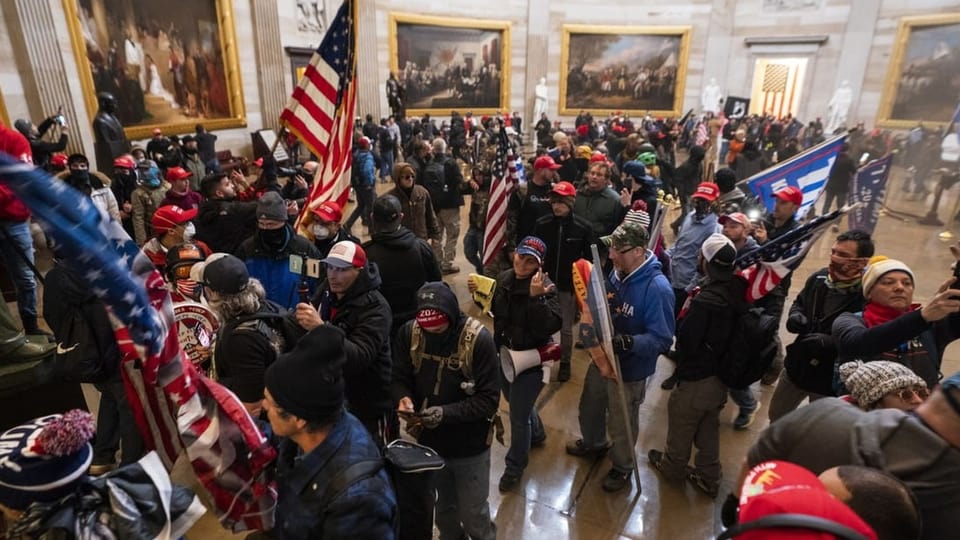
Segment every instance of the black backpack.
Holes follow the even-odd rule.
[[[775,339],[779,325],[776,318],[766,313],[762,308],[751,307],[737,315],[726,349],[719,359],[717,367],[718,377],[731,389],[742,389],[759,380],[770,365],[777,353],[778,347]]]
[[[443,193],[446,181],[445,178],[445,161],[442,157],[438,157],[428,163],[423,171],[422,178],[422,185],[427,189],[430,194],[432,202],[436,204],[439,198]]]
[[[236,330],[255,330],[264,335],[275,347],[279,353],[285,353],[291,351],[299,339],[307,332],[296,321],[292,313],[282,306],[272,301],[267,299],[257,313],[240,317],[227,326]],[[230,335],[221,329],[220,336]]]

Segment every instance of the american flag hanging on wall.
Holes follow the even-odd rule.
[[[517,161],[518,157],[508,138],[505,128],[501,125],[499,133],[496,155],[492,170],[492,184],[490,188],[490,197],[487,212],[483,245],[482,262],[485,267],[499,254],[505,242],[506,230],[507,209],[511,195],[518,184]]]
[[[356,81],[354,0],[346,0],[339,9],[331,25],[309,63],[280,118],[281,124],[303,142],[320,161],[305,208],[301,212],[297,224],[298,231],[306,226],[302,218],[325,201],[334,200],[342,207],[346,204],[349,192],[352,161],[353,123],[356,101]]]

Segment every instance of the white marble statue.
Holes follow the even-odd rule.
[[[535,125],[541,117],[541,115],[547,111],[548,99],[548,92],[545,78],[541,77],[535,88],[535,100],[533,117],[528,125]]]
[[[710,112],[715,114],[720,111],[720,101],[722,97],[722,93],[720,87],[718,86],[715,78],[711,78],[708,83],[703,89],[701,97],[701,104],[703,112]]]
[[[847,80],[843,80],[835,91],[828,104],[828,109],[827,120],[825,130],[825,134],[831,134],[838,128],[846,125],[847,115],[852,102],[852,91]]]

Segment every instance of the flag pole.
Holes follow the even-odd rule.
[[[614,370],[618,395],[618,399],[624,421],[624,426],[628,441],[631,441],[630,455],[638,493],[640,489],[640,477],[635,445],[629,417],[629,410],[627,406],[620,366],[618,360],[613,352],[612,339],[612,322],[609,310],[609,306],[604,298],[598,300],[598,310],[601,315],[597,321],[601,327],[601,347],[610,360]],[[600,283],[603,284],[602,273],[603,273],[597,245],[593,244],[591,248],[593,263],[592,271],[598,273],[601,279]]]

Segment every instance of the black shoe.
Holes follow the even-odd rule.
[[[664,390],[671,390],[677,385],[678,381],[678,374],[676,370],[670,376],[661,383],[661,388]]]
[[[518,486],[522,477],[522,474],[514,473],[507,471],[505,471],[500,478],[498,485],[499,492],[506,492],[511,490]]]
[[[570,455],[581,457],[591,457],[598,458],[604,456],[612,446],[612,443],[606,442],[602,445],[594,447],[585,446],[582,439],[577,439],[566,444],[566,452]]]
[[[571,376],[571,368],[570,363],[561,363],[559,369],[557,378],[558,382],[565,382],[569,380]]]
[[[628,487],[631,483],[630,472],[620,472],[615,469],[611,469],[602,482],[602,489],[607,492],[616,492]]]
[[[531,442],[531,448],[541,448],[545,446],[545,444],[547,437],[545,433],[542,437],[536,439],[532,439]]]
[[[648,453],[648,460],[651,467],[662,473],[662,463],[664,456],[663,452],[656,450],[650,450]]]
[[[710,481],[704,478],[701,473],[694,468],[688,466],[687,471],[686,479],[699,490],[711,498],[716,498],[719,491],[719,482]]]

